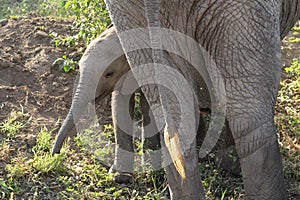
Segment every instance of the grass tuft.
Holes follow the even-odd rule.
[[[11,113],[8,119],[0,124],[0,134],[3,134],[1,135],[7,138],[5,139],[12,139],[16,137],[19,132],[20,134],[21,129],[25,127],[25,125],[29,123],[31,119],[28,115],[29,114],[25,114],[22,112],[15,112],[15,111]]]

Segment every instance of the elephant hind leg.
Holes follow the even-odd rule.
[[[251,123],[248,116],[238,116],[240,117],[230,120],[230,126],[235,140],[235,144],[240,160],[246,194],[247,199],[264,199],[281,200],[286,199],[285,192],[285,188],[281,161],[274,122],[270,118],[265,123],[258,125],[257,121]],[[258,119],[259,116],[252,116],[252,119]]]

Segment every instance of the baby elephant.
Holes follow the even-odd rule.
[[[125,80],[129,81],[131,86],[138,86],[131,73],[130,68],[122,49],[114,28],[112,27],[102,33],[97,39],[93,40],[86,50],[80,61],[80,77],[70,110],[60,129],[51,153],[59,153],[63,143],[68,135],[70,130],[79,119],[87,105],[96,99],[101,100],[112,93],[112,100],[111,104],[115,138],[116,145],[114,163],[109,171],[116,173],[115,180],[122,183],[130,181],[133,170],[134,157],[133,154],[133,139],[132,134],[134,109],[135,105],[134,98],[134,91],[128,94],[123,94],[121,89],[125,88],[123,84]],[[154,152],[160,148],[159,130],[155,125],[153,114],[151,112],[147,101],[141,92],[140,105],[142,120],[142,133],[145,140],[144,147],[149,149]],[[154,168],[159,169],[161,162],[159,153],[155,154],[150,154],[150,161]],[[197,139],[201,138],[205,135],[205,122],[200,114],[200,124],[198,130]],[[203,93],[199,96],[204,96],[209,97],[209,93],[204,89],[206,85],[202,82],[197,84]],[[201,144],[202,139],[196,143]]]
[[[115,32],[115,28],[109,28],[100,35],[97,39],[93,40],[86,50],[80,61],[80,77],[70,110],[60,129],[51,153],[59,153],[64,141],[69,135],[70,128],[73,128],[88,104],[96,99],[101,101],[107,96],[112,93],[112,114],[116,145],[114,163],[110,171],[119,173],[116,177],[116,181],[121,182],[128,182],[133,171],[133,139],[132,134],[134,106],[135,106],[134,98],[134,94],[123,95],[120,91],[122,87],[122,79],[130,77],[130,68],[122,50],[122,48]],[[140,104],[140,108],[142,116],[142,127],[147,127],[150,123],[153,117],[149,112],[149,107],[147,102],[143,95],[141,95]],[[145,139],[144,147],[148,148],[154,151],[158,149],[160,145],[158,131],[152,125],[151,130],[155,132],[151,137],[143,136]],[[112,63],[108,61],[113,57],[118,57]],[[129,113],[130,117],[126,118],[122,114]],[[126,124],[126,128],[118,126],[120,124]],[[156,160],[153,164],[160,163],[160,160]],[[134,78],[130,84],[136,84]],[[142,132],[148,132],[146,129]],[[124,105],[125,101],[128,104]],[[155,156],[159,159],[161,157]]]

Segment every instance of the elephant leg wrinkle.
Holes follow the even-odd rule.
[[[200,0],[196,1],[172,0],[138,0],[134,1],[114,0],[105,0],[109,12],[119,37],[111,37],[113,43],[103,43],[101,48],[91,48],[84,58],[80,68],[82,72],[91,70],[99,73],[88,73],[97,77],[101,77],[104,71],[114,58],[115,52],[120,56],[125,54],[132,69],[146,63],[159,64],[159,60],[169,65],[162,74],[169,74],[174,70],[179,71],[188,81],[191,73],[189,65],[201,72],[215,72],[216,76],[202,75],[211,79],[205,82],[209,90],[218,91],[220,84],[209,84],[214,81],[218,83],[225,82],[226,118],[230,122],[230,127],[241,162],[245,191],[245,199],[268,200],[282,200],[287,199],[283,178],[283,172],[274,123],[273,111],[280,79],[281,67],[280,40],[300,17],[299,0],[238,1],[220,0]],[[205,194],[201,184],[198,166],[198,155],[196,151],[196,140],[192,145],[184,143],[184,135],[174,128],[173,124],[168,124],[167,130],[160,134],[160,144],[168,150],[163,151],[163,161],[171,161],[165,164],[171,199],[205,199]],[[144,92],[150,107],[155,107],[160,99],[163,106],[167,106],[172,98],[162,92],[149,89]],[[145,88],[153,83],[147,79],[148,72],[145,67],[140,74],[136,70],[133,74],[137,81],[139,87]],[[183,45],[179,43],[183,34],[198,43],[186,51]],[[156,29],[170,30],[174,33],[178,33],[165,38],[160,38],[159,31],[150,31]],[[132,148],[131,142],[127,142],[118,136],[117,140],[121,145],[131,144],[124,149]],[[86,78],[84,82],[90,82],[84,91],[90,91],[89,85],[95,85],[92,78]],[[169,116],[173,113],[182,116],[180,112],[170,109],[163,116]],[[124,72],[130,69],[127,64],[114,70]],[[183,64],[175,57],[181,57],[188,61]],[[100,73],[98,67],[94,68],[95,64],[102,64]],[[171,89],[174,85],[179,92],[179,86],[168,83]],[[160,119],[158,123],[162,124],[169,119]],[[101,86],[112,82],[105,79]],[[203,47],[200,52],[193,47],[199,46]],[[267,119],[267,123],[257,127],[260,123]],[[165,41],[179,41],[168,44],[164,44]],[[155,76],[154,81],[160,74],[150,72]],[[123,170],[122,159],[118,166]],[[198,68],[207,61],[208,65]],[[170,159],[179,156],[180,160]],[[83,107],[76,103],[75,107]],[[184,134],[191,134],[190,130]],[[216,65],[216,69],[210,63]],[[158,59],[155,55],[162,57]],[[105,51],[110,48],[110,52]]]
[[[249,132],[239,137],[235,137],[235,142],[237,151],[240,158],[240,162],[242,171],[244,185],[246,193],[247,199],[272,199],[277,200],[286,199],[285,192],[285,187],[284,183],[281,159],[275,130],[275,126],[273,122],[264,123],[258,128],[254,128]]]

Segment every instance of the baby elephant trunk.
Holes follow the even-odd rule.
[[[93,94],[89,91],[95,91],[95,86],[89,87],[87,86],[91,84],[85,85],[84,84],[82,80],[81,80],[78,85],[76,92],[73,99],[71,107],[67,116],[63,123],[63,124],[60,129],[54,145],[52,151],[53,155],[55,153],[59,153],[62,147],[64,141],[69,135],[69,130],[73,128],[83,112],[86,108],[88,104],[89,103],[94,99],[95,93]],[[85,79],[83,75],[80,79]]]
[[[80,79],[72,103],[70,110],[60,129],[51,153],[59,153],[64,141],[68,135],[69,130],[74,126],[87,107],[89,103],[93,101],[97,96],[99,100],[104,99],[107,95],[113,91],[115,83],[122,75],[129,70],[129,66],[125,58],[124,53],[114,29],[115,28],[111,28],[102,33],[100,37],[92,41],[86,50],[80,61]]]

